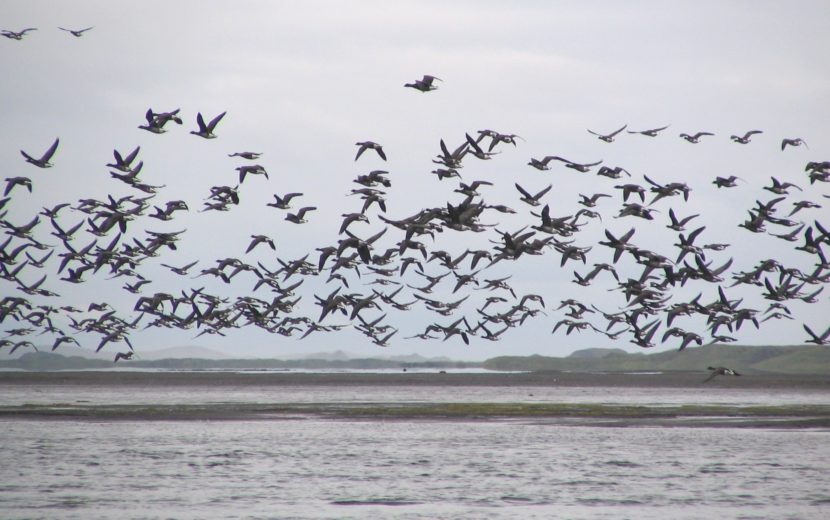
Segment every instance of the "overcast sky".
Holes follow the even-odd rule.
[[[390,311],[386,321],[400,328],[388,349],[381,350],[358,333],[315,334],[302,341],[244,328],[220,337],[195,337],[196,330],[147,330],[130,336],[137,350],[197,344],[235,355],[269,355],[339,349],[372,355],[418,354],[476,360],[503,354],[565,355],[579,348],[597,346],[639,350],[625,339],[615,342],[593,332],[550,334],[563,312],[554,310],[560,300],[575,298],[612,312],[626,306],[611,277],[584,289],[572,283],[574,269],[584,274],[595,262],[611,262],[612,250],[596,244],[607,229],[618,235],[636,226],[635,243],[675,258],[677,233],[664,228],[670,206],[681,215],[700,214],[689,229],[706,225],[700,243],[727,242],[733,246],[712,257],[717,266],[733,257],[732,272],[747,270],[768,257],[808,272],[814,258],[793,250],[793,244],[738,228],[756,200],[769,200],[770,175],[802,186],[787,202],[806,199],[827,205],[796,214],[796,220],[829,222],[828,185],[808,185],[804,164],[830,159],[829,3],[825,2],[408,2],[3,2],[2,30],[37,27],[20,41],[0,40],[0,164],[5,177],[29,176],[35,185],[32,195],[17,187],[6,219],[19,225],[43,207],[85,198],[139,194],[107,175],[114,148],[125,154],[141,145],[142,181],[163,186],[153,204],[183,198],[191,209],[169,223],[143,218],[130,224],[129,240],[145,231],[186,230],[176,250],[142,264],[140,272],[153,281],[142,293],[202,287],[230,297],[250,295],[271,299],[263,290],[252,294],[255,278],[244,274],[229,287],[205,279],[176,278],[159,265],[201,261],[195,270],[214,266],[214,260],[231,256],[277,268],[276,258],[291,260],[337,241],[341,214],[361,210],[362,200],[347,196],[356,176],[377,168],[390,171],[386,217],[403,219],[423,208],[461,202],[456,180],[440,181],[430,172],[442,138],[453,148],[481,128],[519,135],[518,146],[500,146],[492,161],[465,159],[462,179],[494,182],[480,190],[485,201],[516,208],[518,215],[484,214],[481,222],[507,232],[538,223],[512,184],[517,182],[532,192],[554,185],[543,200],[557,217],[576,213],[578,194],[611,193],[597,205],[604,221],[592,221],[575,237],[577,246],[593,246],[586,266],[570,262],[562,269],[558,252],[499,264],[479,274],[479,280],[508,276],[517,294],[543,293],[548,310],[495,343],[405,339],[433,322],[447,324],[453,320],[421,309],[408,313]],[[689,202],[659,201],[655,221],[614,217],[622,200],[613,180],[570,170],[555,162],[547,173],[526,166],[529,160],[549,155],[627,168],[634,176],[625,182],[687,182],[693,190]],[[733,335],[748,345],[803,343],[802,322],[822,331],[829,325],[828,294],[822,293],[817,304],[791,303],[796,319],[765,322],[759,332],[749,325]],[[85,307],[91,301],[111,301],[129,317],[136,297],[120,289],[125,280],[97,277],[82,285],[65,284],[52,269],[46,287],[61,294],[60,302]],[[240,188],[241,204],[227,213],[199,212],[211,186],[237,184],[235,167],[247,162],[226,155],[245,150],[264,152],[259,161],[271,176],[247,178]],[[456,255],[468,248],[492,248],[496,232],[477,234],[446,231],[427,245]],[[303,192],[293,206],[317,206],[304,226],[284,222],[285,212],[265,206],[274,193]],[[180,108],[184,123],[159,136],[138,129],[148,107],[158,112]],[[472,294],[459,313],[473,320],[487,292],[465,288],[453,295],[450,275],[434,297],[448,300]],[[322,278],[304,282],[300,315],[318,316],[313,297],[335,289]],[[40,170],[22,161],[20,149],[39,156],[57,136],[61,141],[52,169]],[[627,124],[633,131],[672,125],[655,138],[622,133],[614,143],[604,143],[586,131],[609,132]],[[673,291],[672,303],[703,293],[703,302],[717,298],[717,284],[696,283]],[[227,110],[211,141],[192,136],[197,111],[209,119]],[[753,309],[766,310],[761,289],[736,287],[728,293]],[[428,73],[441,78],[438,90],[424,94],[402,86]],[[372,207],[369,224],[356,223],[349,229],[364,238],[384,228]],[[277,244],[276,254],[263,246],[245,256],[251,234],[268,234]],[[356,141],[381,142],[389,161],[369,151],[355,163]],[[733,190],[717,190],[710,182],[717,176],[737,175],[746,181]],[[623,277],[638,277],[642,268],[624,259],[618,266]],[[802,137],[810,147],[779,150],[784,137]],[[376,246],[380,252],[403,237],[392,227]],[[734,144],[728,136],[763,129],[748,145]],[[694,145],[681,140],[679,132],[717,134]],[[367,294],[374,286],[364,274],[350,289]],[[67,227],[81,220],[82,213],[66,211],[60,217]],[[704,334],[706,322],[691,319],[681,325]],[[57,28],[93,28],[78,39]],[[15,285],[0,280],[0,294],[13,294]],[[407,272],[404,282],[422,286],[422,278]],[[20,276],[31,283],[42,275],[33,269]],[[51,239],[48,218],[37,232]],[[433,275],[445,271],[434,261],[426,270]],[[412,290],[406,289],[398,301],[411,301]],[[85,245],[91,238],[83,234],[74,243]],[[673,340],[657,349],[676,348]]]

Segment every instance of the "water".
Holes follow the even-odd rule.
[[[830,432],[825,430],[675,427],[601,427],[550,419],[467,421],[421,420],[369,421],[310,417],[293,419],[209,421],[106,421],[7,419],[0,422],[0,518],[306,518],[333,519],[538,518],[661,519],[671,518],[830,519]],[[681,389],[541,388],[321,387],[191,387],[147,388],[90,387],[82,386],[2,387],[2,403],[35,402],[50,404],[90,401],[102,403],[309,402],[471,401],[552,400],[567,402],[613,402],[770,404],[825,399],[827,394],[709,389],[692,397]]]

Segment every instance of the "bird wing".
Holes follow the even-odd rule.
[[[226,112],[222,112],[222,113],[213,118],[208,125],[207,129],[211,132],[213,131],[215,127],[221,119],[225,116]]]
[[[533,198],[533,199],[537,200],[539,199],[552,189],[552,185],[549,185],[548,187],[542,190],[536,194]]]
[[[528,198],[532,198],[532,197],[529,192],[528,192],[517,183],[515,183],[515,186],[520,193],[525,197]]]

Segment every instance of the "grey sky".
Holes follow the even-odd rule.
[[[807,270],[811,261],[786,242],[737,228],[756,199],[770,199],[762,188],[773,175],[804,187],[790,199],[822,201],[827,185],[810,187],[802,168],[809,161],[830,160],[830,70],[827,66],[829,3],[733,2],[59,2],[5,1],[0,29],[39,28],[20,41],[0,40],[0,111],[0,160],[5,176],[30,176],[35,193],[15,191],[7,220],[20,223],[48,204],[132,193],[106,173],[114,148],[126,153],[140,144],[144,183],[166,185],[154,202],[184,198],[192,211],[166,223],[145,219],[131,224],[131,238],[143,230],[187,230],[177,250],[140,266],[153,282],[144,292],[175,291],[205,285],[212,291],[237,296],[249,294],[255,281],[250,275],[229,288],[200,279],[178,279],[157,266],[161,262],[180,265],[199,258],[201,269],[226,256],[276,267],[275,255],[263,248],[244,256],[251,234],[266,233],[277,242],[277,257],[291,260],[336,241],[341,213],[359,211],[362,201],[348,194],[355,176],[378,168],[391,171],[387,218],[404,218],[423,208],[461,201],[455,182],[430,175],[442,137],[451,147],[462,143],[465,134],[488,128],[524,138],[488,162],[465,159],[464,180],[486,179],[496,184],[481,190],[484,200],[514,207],[519,215],[485,214],[481,221],[511,231],[538,221],[519,200],[514,181],[534,192],[554,184],[545,199],[556,216],[578,211],[577,194],[602,192],[615,195],[600,205],[604,221],[592,221],[576,238],[577,245],[593,246],[587,267],[570,262],[561,270],[556,251],[482,272],[480,278],[508,276],[518,293],[543,292],[549,310],[496,343],[403,340],[433,322],[453,321],[424,311],[389,314],[388,321],[402,330],[383,352],[355,332],[315,334],[300,342],[248,328],[229,332],[228,338],[193,338],[196,331],[149,331],[132,335],[136,349],[197,343],[230,353],[268,355],[339,348],[360,353],[446,355],[456,358],[481,358],[503,354],[563,355],[583,346],[637,347],[595,334],[549,334],[562,315],[549,307],[570,296],[614,311],[626,303],[609,279],[585,289],[570,282],[573,270],[587,271],[593,262],[610,262],[612,251],[596,244],[605,229],[621,234],[635,225],[635,243],[674,258],[676,234],[664,228],[669,206],[683,214],[701,213],[695,224],[708,226],[701,242],[732,242],[733,247],[714,257],[716,265],[734,257],[733,271],[745,270],[767,257]],[[613,181],[555,166],[543,173],[527,166],[528,159],[548,155],[626,167],[642,185],[642,174],[663,182],[685,180],[693,189],[689,204],[659,201],[657,220],[613,219],[620,199]],[[750,326],[735,334],[743,343],[791,343],[805,340],[801,323],[827,327],[827,293],[815,304],[792,303],[797,320],[765,323],[759,332]],[[242,204],[228,213],[197,212],[212,185],[236,185],[235,167],[244,163],[226,155],[239,150],[259,151],[272,179],[248,178],[240,188]],[[120,289],[123,280],[95,280],[77,287],[51,276],[48,286],[76,305],[99,299],[116,301],[127,316],[136,298]],[[274,193],[304,192],[295,206],[318,206],[305,226],[283,222],[284,213],[265,206]],[[180,107],[185,124],[159,136],[136,129],[149,106],[158,112]],[[447,231],[431,248],[460,253],[467,247],[492,247],[493,232],[474,236]],[[632,130],[672,125],[655,139],[622,133],[614,144],[602,143],[585,130],[610,131],[627,123]],[[58,136],[62,139],[51,170],[40,170],[24,163],[18,150],[41,152]],[[212,142],[189,135],[199,111],[208,118],[227,110]],[[331,292],[324,278],[304,282],[302,309],[311,317],[320,314],[311,295]],[[355,163],[356,141],[382,142],[390,161],[386,164],[370,152]],[[402,86],[426,73],[443,79],[437,91],[424,94]],[[734,288],[728,294],[759,310],[767,306],[758,289]],[[673,290],[677,302],[703,291],[705,302],[718,296],[714,283]],[[732,191],[714,189],[714,176],[735,174],[748,181]],[[732,143],[727,136],[756,128],[765,130],[746,147]],[[682,141],[677,134],[702,130],[717,134],[696,146]],[[803,137],[811,147],[779,151],[782,137]],[[802,212],[801,219],[828,222],[830,200],[823,208]],[[362,238],[382,229],[381,221],[351,227]],[[95,26],[80,39],[57,29]],[[391,228],[378,250],[396,243],[402,234]],[[619,267],[624,276],[639,276],[639,267],[632,262]],[[704,333],[704,322],[689,320],[684,327]],[[82,214],[66,211],[60,221],[78,222]],[[462,310],[471,319],[478,315],[472,303]],[[451,282],[435,296],[450,299]],[[464,290],[454,296],[472,292],[479,305],[484,293]],[[3,280],[0,292],[9,293],[14,287]],[[407,276],[406,281],[417,286],[421,278]],[[430,274],[444,271],[433,262]]]

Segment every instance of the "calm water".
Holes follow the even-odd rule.
[[[830,519],[830,431],[724,428],[572,426],[553,420],[433,421],[360,421],[307,418],[248,421],[166,421],[162,422],[3,420],[0,424],[0,518],[427,518],[556,518],[661,519],[671,518]],[[311,402],[465,401],[557,400],[574,402],[723,403],[769,404],[826,399],[827,395],[710,389],[693,397],[678,389],[617,389],[589,388],[452,388],[443,399],[435,388],[307,387],[131,389],[125,393],[111,387],[58,387],[18,388],[5,386],[0,394],[3,404],[91,401],[95,403]]]

